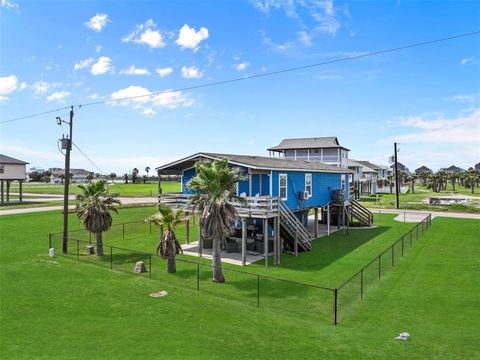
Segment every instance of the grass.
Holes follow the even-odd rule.
[[[115,184],[109,183],[109,190],[113,193],[118,193],[123,197],[145,197],[156,196],[158,191],[158,183],[147,183],[145,184],[141,183],[135,184],[131,183],[125,184],[113,183]],[[23,193],[50,194],[54,194],[63,195],[63,185],[55,185],[39,183],[26,183],[23,187]],[[163,192],[180,192],[180,182],[162,182],[162,186]],[[70,189],[69,188],[70,194],[79,194],[78,184],[71,184]],[[18,186],[12,185],[11,190],[13,192],[18,192]]]
[[[415,189],[415,193],[408,192],[400,195],[399,199],[400,209],[455,212],[480,213],[480,192],[477,188],[475,193],[471,195],[471,190],[460,185],[456,185],[456,191],[453,192],[451,184],[449,183],[446,190],[443,190],[439,193],[435,193],[424,186],[416,184]],[[366,207],[377,209],[395,209],[395,194],[386,193],[378,194],[379,196],[380,204],[376,203],[376,195],[366,196],[362,196],[359,201]],[[459,204],[451,205],[429,205],[425,202],[429,197],[457,196],[455,195],[468,196],[472,196],[476,198],[470,203],[466,205]]]
[[[372,289],[338,327],[321,322],[309,310],[309,302],[296,301],[298,309],[306,308],[302,316],[297,312],[281,311],[265,306],[258,308],[249,304],[173,286],[167,281],[152,280],[81,263],[63,257],[47,258],[46,236],[50,232],[61,231],[61,212],[45,212],[0,217],[0,254],[1,314],[0,351],[2,358],[15,359],[39,358],[72,359],[96,358],[119,359],[136,357],[177,359],[194,358],[206,359],[289,358],[355,359],[363,358],[426,359],[480,358],[478,346],[478,324],[480,320],[478,265],[480,221],[474,220],[436,218],[433,226],[398,264],[377,288]],[[347,260],[370,256],[367,246],[383,247],[380,238],[395,227],[390,218],[384,217],[385,227],[390,228],[376,235],[369,241],[363,241],[357,233],[360,244],[350,244],[338,234],[335,241],[346,241],[335,255],[335,247],[315,242],[316,255],[301,265],[300,258],[282,258],[284,270],[269,268],[266,272],[282,271],[314,276],[334,265],[356,267]],[[153,208],[121,209],[116,222],[138,220],[153,212]],[[169,291],[167,298],[156,299],[148,297],[148,293],[162,289]],[[406,342],[392,340],[401,331],[408,331],[412,338]],[[287,297],[294,289],[286,288],[275,296]],[[71,228],[81,228],[76,219],[71,216]],[[315,271],[310,275],[307,265],[314,265]],[[217,291],[225,287],[217,284]]]

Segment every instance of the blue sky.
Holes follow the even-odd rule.
[[[168,89],[176,89],[298,66],[435,39],[480,29],[480,4],[476,2],[353,1],[345,2],[320,1],[180,2],[21,1],[0,0],[0,113],[3,120],[75,104],[146,94]],[[454,164],[467,168],[480,161],[480,35],[434,45],[268,77],[208,88],[170,93],[146,99],[75,108],[74,142],[106,173],[114,171],[120,174],[137,167],[143,170],[198,151],[241,153],[267,155],[265,149],[288,137],[338,136],[341,144],[351,149],[350,157],[386,164],[395,140],[401,143],[399,159],[412,169],[424,164],[434,169]],[[62,128],[55,124],[55,116],[67,114],[61,112],[0,125],[0,152],[42,167],[63,167],[63,159],[57,148],[57,139],[62,136]],[[72,154],[72,166],[96,170],[75,148]]]

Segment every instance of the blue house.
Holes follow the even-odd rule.
[[[200,161],[227,160],[230,165],[241,168],[246,180],[239,181],[236,194],[245,198],[245,204],[237,204],[238,222],[242,226],[237,235],[241,236],[242,260],[247,250],[254,251],[254,246],[248,243],[248,227],[256,226],[256,234],[262,244],[256,245],[255,250],[264,253],[266,259],[272,249],[275,263],[279,262],[281,251],[290,251],[296,254],[300,250],[311,250],[311,239],[317,237],[318,217],[319,210],[330,214],[330,206],[341,204],[343,212],[345,204],[349,205],[348,176],[352,170],[318,162],[269,157],[201,152],[156,168],[160,179],[161,175],[181,175],[181,194],[159,194],[159,202],[171,206],[184,206],[188,212],[188,198],[191,194],[187,187],[188,181],[195,176],[195,164]],[[315,214],[314,231],[312,236],[306,228],[310,210]]]

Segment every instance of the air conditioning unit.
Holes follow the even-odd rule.
[[[302,191],[298,193],[298,197],[300,200],[304,200],[308,199],[309,195],[307,191]]]

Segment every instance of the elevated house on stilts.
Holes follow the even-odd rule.
[[[368,210],[359,208],[350,202],[348,178],[351,171],[346,168],[310,161],[268,157],[201,152],[156,168],[160,180],[162,175],[181,175],[181,193],[163,193],[159,182],[159,205],[183,208],[188,215],[192,210],[189,201],[192,194],[187,188],[188,181],[195,176],[195,164],[200,161],[227,160],[231,167],[240,167],[245,178],[237,184],[237,195],[244,198],[244,203],[235,203],[238,217],[233,227],[232,233],[223,244],[224,251],[230,255],[237,254],[239,263],[246,265],[251,262],[249,256],[255,259],[264,258],[266,266],[268,257],[272,255],[274,264],[279,265],[282,252],[298,253],[311,250],[311,241],[319,236],[319,223],[323,225],[330,234],[330,224],[347,227],[353,216],[368,225],[372,225],[372,217]],[[203,239],[200,231],[196,250],[201,257],[211,246],[212,239]]]

